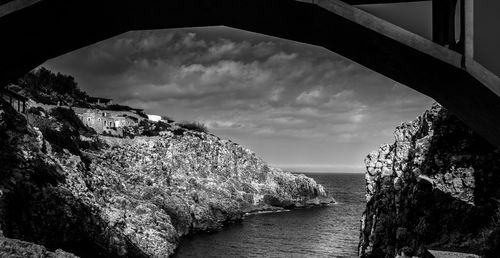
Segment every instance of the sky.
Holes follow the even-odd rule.
[[[413,120],[434,102],[432,99],[323,48],[220,26],[216,27],[129,32],[50,60],[42,65],[56,72],[60,72],[74,76],[82,89],[94,96],[112,98],[117,103],[143,108],[150,114],[165,115],[177,120],[197,121],[205,123],[211,132],[218,136],[231,139],[254,151],[270,164],[293,171],[310,172],[364,172],[363,158],[384,143],[393,143],[393,129],[402,122]],[[430,36],[430,22],[421,22],[430,19],[429,5],[419,5],[409,4],[398,10],[379,6],[362,7],[368,11],[404,25],[413,31],[424,36]]]

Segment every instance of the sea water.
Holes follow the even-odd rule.
[[[220,231],[212,233],[200,233],[182,239],[175,257],[297,257],[356,257],[359,237],[360,218],[364,208],[365,183],[363,174],[335,173],[304,173],[324,186],[327,191],[335,198],[338,203],[330,206],[291,210],[287,212],[259,214],[247,216],[242,222],[229,225]]]

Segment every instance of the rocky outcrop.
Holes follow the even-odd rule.
[[[12,239],[0,237],[0,257],[21,258],[31,257],[44,258],[76,258],[78,257],[70,253],[65,252],[59,248],[53,252],[48,251],[44,246],[37,245],[29,242],[21,241],[16,239]]]
[[[100,138],[80,136],[76,151],[68,151],[66,143],[53,138],[54,144],[47,140],[42,132],[29,124],[7,104],[0,100],[0,172],[0,228],[5,236],[45,246],[49,250],[61,249],[85,257],[165,257],[173,253],[181,236],[200,230],[216,230],[228,222],[241,219],[245,213],[257,210],[307,206],[329,203],[333,201],[315,181],[302,175],[295,175],[270,167],[253,153],[237,144],[203,133],[186,131],[174,133],[168,130],[155,137],[137,137],[133,139],[124,139],[105,137]],[[51,127],[52,135],[69,130],[70,124],[62,122],[63,126]]]
[[[126,238],[124,234],[112,227],[100,214],[93,195],[86,181],[86,169],[79,156],[74,155],[64,148],[59,152],[54,152],[49,142],[45,141],[44,137],[40,131],[28,125],[25,118],[14,111],[7,103],[0,101],[0,222],[0,228],[4,236],[43,245],[49,250],[61,249],[72,252],[81,256],[109,257],[116,257],[126,253],[139,257],[144,256],[142,250]]]
[[[91,184],[99,190],[95,193],[103,214],[111,224],[126,233],[127,237],[152,254],[171,254],[176,245],[178,237],[193,231],[218,229],[226,222],[241,219],[244,213],[272,206],[291,207],[304,205],[317,197],[327,197],[323,189],[311,179],[301,175],[294,175],[269,167],[252,152],[235,143],[202,133],[195,133],[178,136],[166,131],[161,137],[137,137],[133,139],[101,138],[110,146],[95,154],[91,167],[92,175]]]
[[[500,152],[476,134],[455,117],[437,104],[412,122],[404,123],[395,130],[395,143],[382,145],[379,150],[371,153],[365,158],[366,170],[367,204],[362,218],[359,251],[360,257],[395,257],[396,252],[404,247],[409,247],[420,257],[430,256],[426,249],[431,248],[454,250],[464,250],[492,257],[499,253],[499,233],[498,208],[500,197]]]

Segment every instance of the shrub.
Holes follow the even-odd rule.
[[[28,114],[28,123],[40,130],[44,137],[52,146],[54,151],[58,152],[62,152],[63,149],[66,149],[77,156],[81,154],[78,144],[78,132],[61,121],[56,120],[48,118],[33,114]]]
[[[156,136],[160,135],[160,132],[167,131],[171,128],[171,125],[160,121],[158,122],[153,122],[146,120],[141,120],[138,125],[139,126],[133,126],[125,128],[124,129],[124,133],[137,135],[150,136]]]
[[[41,92],[35,89],[26,89],[26,92],[28,96],[37,102],[42,103],[48,105],[54,105],[58,103],[52,99],[51,96]]]
[[[204,133],[208,133],[208,129],[204,124],[197,122],[193,122],[183,121],[178,124],[181,128],[183,128],[187,130],[200,132]]]
[[[36,127],[43,133],[47,130],[52,127],[56,127],[57,126],[55,121],[51,120],[48,118],[40,115],[29,113],[28,114],[27,119],[29,124],[33,126],[34,127]]]
[[[146,115],[143,111],[135,110],[135,113],[141,117],[147,119],[148,119],[147,113]]]
[[[107,110],[118,111],[128,111],[132,110],[132,108],[128,106],[124,105],[115,104],[111,104],[106,107]]]
[[[171,117],[164,115],[163,116],[162,114],[161,119],[168,122],[169,123],[174,122],[174,121]]]
[[[62,152],[62,149],[66,149],[73,154],[80,156],[81,154],[79,146],[77,142],[77,139],[73,132],[66,126],[61,127],[63,128],[57,128],[61,130],[59,130],[52,128],[48,128],[44,131],[42,133],[47,141],[51,143],[53,148],[57,152]]]
[[[88,132],[89,129],[83,123],[74,112],[73,110],[67,108],[57,107],[56,108],[52,108],[49,112],[49,114],[55,118],[58,121],[65,125],[71,130],[73,130],[80,133],[81,134]]]
[[[173,130],[173,134],[177,136],[181,136],[184,135],[185,130],[180,128]]]
[[[55,73],[43,67],[42,67],[29,72],[17,80],[17,91],[21,94],[31,98],[36,101],[41,103],[54,105],[59,102],[67,104],[74,104],[87,107],[87,105],[84,100],[89,96],[79,88],[77,83],[73,77],[59,73]]]
[[[41,107],[30,107],[27,111],[28,114],[31,114],[40,116],[44,116],[46,113],[45,109]]]

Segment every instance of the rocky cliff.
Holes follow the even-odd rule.
[[[455,117],[436,103],[432,108],[412,122],[404,123],[395,129],[395,143],[382,145],[378,150],[371,153],[365,158],[366,170],[366,208],[362,217],[359,253],[361,257],[394,257],[401,248],[408,247],[419,257],[431,257],[426,249],[439,249],[464,251],[476,253],[489,257],[496,257],[500,251],[500,213],[498,209],[500,196],[500,152],[476,134]]]
[[[165,131],[154,137],[137,137],[133,139],[122,139],[79,135],[76,126],[55,116],[35,119],[46,128],[42,130],[29,124],[7,104],[0,99],[0,256],[16,255],[23,252],[39,257],[72,257],[57,248],[84,257],[164,257],[173,254],[180,236],[199,230],[215,230],[228,222],[241,219],[245,213],[263,209],[271,209],[323,204],[332,202],[321,186],[313,180],[302,175],[294,175],[268,166],[252,152],[236,144],[205,133],[185,131]]]

